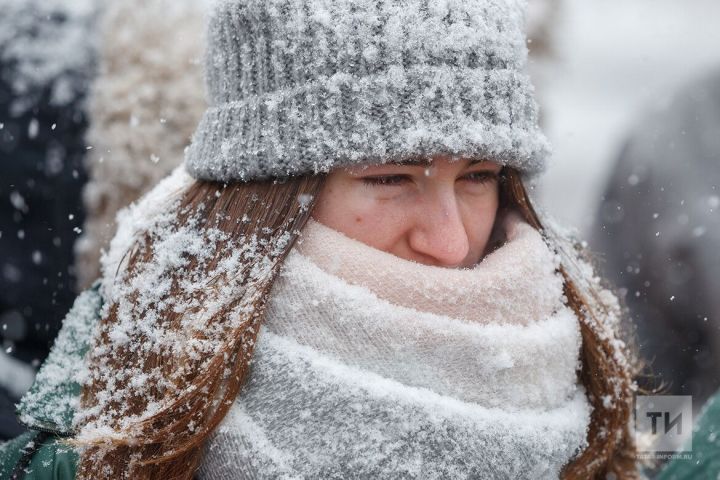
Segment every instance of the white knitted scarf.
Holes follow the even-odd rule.
[[[472,269],[448,269],[418,264],[369,247],[311,220],[304,231],[301,242],[291,251],[273,288],[264,326],[260,330],[250,377],[231,410],[208,443],[199,478],[210,480],[228,479],[475,478],[557,478],[562,467],[585,445],[590,408],[578,378],[580,339],[578,318],[563,302],[562,280],[556,272],[557,260],[539,233],[514,214],[503,221],[506,242]]]

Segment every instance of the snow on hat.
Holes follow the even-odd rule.
[[[221,181],[262,179],[328,171],[335,166],[382,163],[441,154],[490,159],[532,175],[543,171],[550,146],[537,125],[538,109],[526,70],[527,50],[524,23],[526,4],[525,0],[219,0],[209,19],[206,76],[210,105],[197,129],[186,155],[187,171],[196,178]]]

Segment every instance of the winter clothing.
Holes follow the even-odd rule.
[[[271,292],[267,313],[258,337],[251,374],[231,410],[207,446],[199,478],[209,480],[291,478],[555,478],[573,455],[585,447],[590,408],[576,375],[581,340],[578,319],[563,303],[563,280],[556,271],[557,261],[539,233],[514,214],[504,222],[509,241],[470,270],[453,270],[417,264],[362,244],[313,221],[304,228],[300,243],[291,251]]]
[[[0,358],[0,440],[14,437],[23,430],[13,419],[13,404],[23,392],[16,391],[31,382],[34,370],[44,359],[61,324],[62,317],[72,303],[75,293],[72,248],[84,218],[80,197],[85,178],[83,159],[86,153],[84,136],[87,125],[84,103],[85,94],[94,74],[95,49],[93,24],[100,1],[54,0],[0,0],[0,199],[0,335],[3,348],[0,357],[6,357],[5,350],[14,358]]]
[[[78,455],[73,449],[58,442],[61,438],[68,437],[74,433],[72,421],[78,406],[83,358],[89,347],[93,330],[100,317],[102,299],[99,293],[99,282],[79,296],[65,318],[62,329],[47,360],[38,373],[35,384],[23,398],[18,408],[18,417],[32,430],[9,442],[0,445],[0,480],[8,480],[24,456],[27,463],[25,480],[58,479],[72,479],[74,475]],[[25,456],[23,450],[29,453]]]
[[[519,0],[486,0],[470,2],[416,2],[352,0],[287,2],[278,0],[222,0],[214,10],[209,24],[206,74],[211,106],[202,119],[186,157],[187,170],[196,178],[219,181],[250,180],[329,171],[332,167],[393,161],[438,154],[486,157],[533,175],[543,170],[549,146],[537,125],[537,108],[525,69],[527,52],[524,30],[525,1]]]
[[[79,455],[72,447],[62,444],[59,437],[45,434],[42,432],[30,431],[4,444],[0,444],[0,480],[12,480],[15,473],[19,474],[18,479],[27,480],[72,480],[75,476]]]
[[[126,0],[121,2],[110,2],[100,22],[99,74],[90,93],[88,143],[93,146],[85,162],[91,179],[82,192],[87,215],[82,235],[76,243],[76,269],[80,288],[87,288],[100,274],[99,258],[101,250],[106,248],[115,231],[115,216],[119,210],[137,199],[182,162],[184,150],[206,106],[200,63],[205,3],[192,0]]]
[[[720,387],[720,332],[720,256],[716,253],[720,240],[720,135],[720,70],[684,88],[641,122],[625,146],[607,186],[604,200],[597,215],[593,246],[605,259],[605,274],[627,292],[626,300],[638,329],[640,355],[651,362],[652,373],[669,386],[673,394],[693,395],[694,404],[699,406]]]

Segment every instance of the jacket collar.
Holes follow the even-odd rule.
[[[39,370],[33,385],[20,401],[16,412],[19,420],[30,429],[49,432],[62,436],[70,436],[74,434],[73,419],[79,404],[80,388],[80,376],[83,372],[84,357],[89,348],[93,330],[99,319],[103,301],[99,292],[100,282],[96,281],[90,288],[79,295],[63,321],[63,326],[54,344],[48,357]]]

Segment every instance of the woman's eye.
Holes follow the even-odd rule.
[[[461,178],[469,180],[475,183],[484,183],[493,181],[498,179],[498,175],[492,172],[481,171],[483,172],[473,172],[465,175]]]
[[[400,185],[410,180],[409,176],[403,175],[385,175],[383,176],[375,176],[363,177],[364,183],[371,185],[380,185],[395,186]]]

